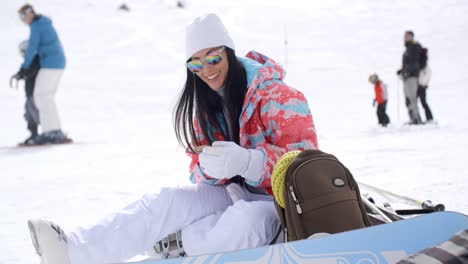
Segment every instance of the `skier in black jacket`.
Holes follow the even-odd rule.
[[[404,90],[406,102],[410,119],[409,124],[422,124],[421,118],[419,112],[417,104],[417,100],[418,80],[420,69],[420,60],[421,52],[422,48],[420,44],[414,40],[414,33],[411,31],[406,31],[404,37],[406,49],[405,53],[403,55],[403,59],[402,68],[396,73],[403,79],[404,85]]]
[[[37,108],[35,104],[33,95],[34,93],[35,81],[40,68],[39,58],[36,54],[31,65],[31,66],[20,75],[16,74],[10,80],[10,86],[12,86],[12,82],[15,78],[18,82],[18,80],[23,79],[25,82],[25,91],[26,97],[25,110],[24,117],[27,122],[27,127],[31,134],[22,144],[27,144],[38,136],[39,117],[39,113]],[[28,43],[28,39],[20,43],[19,47],[21,55],[24,57]]]

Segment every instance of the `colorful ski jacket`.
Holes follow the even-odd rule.
[[[302,93],[288,86],[282,81],[285,75],[284,69],[273,60],[259,53],[252,51],[243,58],[239,58],[246,72],[248,88],[239,121],[240,125],[240,146],[249,149],[255,149],[263,151],[265,155],[263,170],[259,181],[255,182],[245,180],[248,185],[265,189],[271,195],[271,174],[278,159],[284,154],[292,150],[318,149],[317,136],[312,116],[306,99]],[[193,183],[226,184],[230,181],[226,179],[219,180],[206,175],[200,167],[198,154],[186,152],[191,157],[190,172],[190,178]],[[208,142],[203,135],[196,119],[194,125],[198,140],[205,146]],[[225,140],[222,131],[213,134],[217,141]]]
[[[377,104],[382,104],[386,101],[388,100],[388,93],[386,85],[383,82],[379,81],[375,84],[374,90],[375,88],[375,100],[379,103]]]
[[[60,69],[65,69],[66,60],[62,45],[50,19],[46,16],[38,15],[34,20],[30,26],[30,35],[27,49],[25,55],[24,63],[22,65],[22,69],[28,69],[34,59],[35,55],[39,55],[40,66],[41,68]]]

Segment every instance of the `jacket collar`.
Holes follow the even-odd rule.
[[[246,72],[248,90],[244,100],[243,109],[240,119],[240,127],[252,116],[255,107],[260,100],[263,93],[266,89],[265,83],[272,80],[283,80],[286,73],[283,67],[270,58],[256,51],[251,51],[244,57],[239,59],[243,66]]]

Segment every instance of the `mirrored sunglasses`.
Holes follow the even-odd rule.
[[[187,68],[194,73],[199,72],[203,69],[203,67],[204,63],[208,63],[210,65],[215,65],[222,61],[222,53],[225,49],[225,47],[223,47],[219,49],[211,52],[204,58],[203,59],[199,59],[191,60],[186,63]]]

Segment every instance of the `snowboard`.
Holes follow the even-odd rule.
[[[66,142],[53,144],[33,145],[22,145],[20,144],[12,146],[0,146],[0,153],[20,152],[25,151],[40,150],[64,146],[68,146],[85,145],[96,144],[98,143],[89,142],[73,141],[69,141],[71,142]]]
[[[219,263],[242,264],[281,263],[337,264],[389,264],[394,263],[426,248],[437,245],[447,240],[455,234],[468,228],[468,216],[459,213],[449,212],[437,212],[430,214],[416,217],[409,219],[352,231],[322,237],[279,244],[260,248],[208,255],[161,260],[148,260],[130,263],[147,264],[210,264]]]
[[[64,141],[59,143],[55,143],[39,144],[34,144],[30,145],[22,143],[17,144],[17,147],[21,147],[25,148],[32,147],[41,147],[57,145],[62,145],[69,144],[73,143],[73,140],[69,139],[68,139]]]

